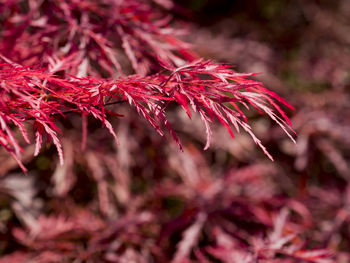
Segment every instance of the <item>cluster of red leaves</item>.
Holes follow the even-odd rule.
[[[93,1],[42,1],[37,2],[29,1],[26,7],[22,1],[4,1],[2,20],[5,25],[2,34],[6,41],[2,41],[0,47],[3,63],[1,67],[1,144],[19,160],[20,148],[11,129],[11,125],[17,126],[28,143],[29,137],[23,123],[32,118],[36,143],[35,156],[39,153],[43,135],[48,135],[55,145],[63,164],[63,155],[60,142],[57,136],[58,129],[53,120],[59,115],[65,116],[65,111],[75,111],[85,115],[89,114],[102,122],[116,138],[112,128],[106,117],[105,105],[126,100],[163,136],[162,126],[167,127],[181,149],[178,137],[168,123],[165,113],[166,108],[172,100],[182,106],[190,118],[191,109],[199,114],[206,126],[207,142],[205,149],[209,147],[211,134],[209,124],[212,119],[218,119],[233,136],[230,126],[231,123],[238,132],[240,127],[250,134],[267,155],[272,158],[258,139],[253,133],[237,103],[244,105],[247,109],[249,104],[265,113],[280,125],[288,134],[289,120],[274,100],[291,107],[289,104],[272,92],[262,87],[261,83],[247,79],[254,74],[239,74],[223,65],[197,59],[186,65],[179,56],[190,59],[185,45],[170,36],[173,31],[163,26],[165,21],[155,20],[157,12],[153,12],[149,4],[143,4],[136,1],[102,1],[97,4]],[[118,59],[116,34],[122,41],[121,46],[138,75],[123,76]],[[152,75],[144,76],[150,69],[150,57],[154,60],[158,57],[158,64],[164,65],[164,70]],[[32,69],[33,65],[46,67],[45,71]],[[103,78],[107,74],[109,79]]]
[[[33,1],[23,0],[9,1],[3,0],[0,7],[0,21],[3,26],[1,32],[2,38],[7,40],[0,43],[0,52],[23,66],[39,65],[49,68],[50,74],[62,71],[79,76],[84,76],[88,74],[94,76],[117,76],[124,73],[121,64],[125,70],[125,59],[129,59],[131,65],[136,73],[143,75],[159,69],[157,60],[167,63],[178,65],[194,58],[188,50],[188,45],[174,37],[180,33],[176,29],[169,27],[170,18],[152,6],[152,1],[125,0],[115,1],[110,0],[96,1],[91,0],[87,1],[76,0],[58,1]],[[171,8],[170,1],[156,1],[167,8]]]
[[[272,158],[261,143],[255,136],[246,122],[245,116],[239,108],[236,103],[243,103],[247,108],[249,104],[266,113],[285,130],[288,124],[269,107],[268,103],[272,104],[288,122],[288,119],[280,108],[271,98],[274,98],[288,106],[286,102],[272,92],[262,87],[260,83],[246,79],[250,74],[242,74],[236,73],[225,66],[205,61],[198,60],[179,68],[168,68],[169,74],[162,73],[145,77],[134,75],[113,80],[71,77],[63,79],[43,71],[29,69],[10,64],[3,64],[0,72],[2,81],[1,90],[1,121],[2,127],[1,144],[19,160],[20,148],[9,125],[13,124],[18,127],[26,141],[30,141],[23,122],[33,119],[33,128],[36,140],[35,156],[39,153],[43,135],[47,134],[55,145],[59,154],[61,163],[63,164],[63,155],[57,133],[58,129],[53,120],[60,115],[64,116],[65,110],[74,111],[84,114],[89,114],[100,120],[117,139],[112,127],[106,118],[106,104],[117,103],[126,100],[163,136],[162,126],[167,127],[181,149],[178,137],[169,124],[165,115],[165,110],[168,104],[173,101],[181,105],[190,118],[191,114],[190,105],[194,112],[198,112],[205,124],[208,136],[205,150],[209,147],[211,134],[209,124],[212,118],[217,118],[233,136],[230,124],[234,125],[238,132],[240,126],[251,135],[255,141],[272,160]],[[207,80],[199,77],[203,75],[207,75]],[[232,108],[224,103],[229,103]]]

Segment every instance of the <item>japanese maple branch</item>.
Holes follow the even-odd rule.
[[[76,113],[80,111],[78,110],[69,110],[67,111],[52,113],[51,116],[62,115],[70,114],[71,113]],[[108,106],[122,103],[127,102],[127,100],[120,100],[118,101],[110,102],[103,105],[104,106]],[[31,117],[26,120],[33,120],[34,118],[35,117]]]

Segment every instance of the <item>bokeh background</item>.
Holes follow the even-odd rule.
[[[350,2],[346,0],[252,0],[248,1],[220,0],[178,0],[173,15],[191,26],[183,37],[201,57],[229,63],[239,72],[261,72],[255,78],[283,97],[295,107],[294,112],[285,108],[297,134],[296,145],[274,124],[256,112],[247,113],[253,129],[276,161],[271,162],[245,133],[239,134],[232,140],[223,127],[213,124],[213,141],[210,150],[203,151],[206,136],[203,125],[199,119],[190,120],[175,107],[169,116],[185,148],[181,153],[175,144],[159,137],[153,129],[126,106],[118,104],[118,111],[126,117],[112,121],[120,141],[119,147],[97,121],[89,118],[89,138],[85,153],[80,150],[81,130],[79,116],[73,115],[61,123],[64,133],[63,145],[67,162],[62,166],[58,165],[54,147],[49,143],[38,157],[32,158],[33,147],[29,146],[24,154],[25,164],[30,172],[26,177],[19,170],[15,161],[2,151],[0,157],[0,255],[4,262],[252,262],[258,253],[262,262],[350,262],[350,121]],[[318,249],[315,258],[303,261],[303,251]],[[297,251],[300,257],[287,255]]]

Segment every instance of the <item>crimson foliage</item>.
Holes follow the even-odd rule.
[[[209,122],[216,118],[224,125],[233,137],[230,124],[238,131],[241,126],[254,140],[272,160],[272,158],[252,131],[243,112],[238,107],[242,105],[249,109],[249,105],[265,113],[282,127],[288,133],[290,123],[287,117],[274,100],[292,107],[274,93],[262,87],[261,83],[247,79],[254,74],[236,73],[227,66],[199,59],[189,62],[186,45],[170,36],[176,32],[162,25],[167,21],[158,19],[150,5],[133,1],[108,1],[97,3],[90,1],[85,2],[75,1],[60,2],[54,1],[41,2],[9,1],[4,4],[2,22],[5,26],[2,34],[6,41],[2,41],[0,49],[2,61],[1,72],[1,143],[18,161],[24,171],[25,169],[20,162],[20,148],[11,130],[10,124],[18,127],[26,141],[30,140],[23,123],[30,119],[34,120],[32,128],[35,134],[36,142],[35,156],[39,153],[42,137],[47,134],[56,146],[62,165],[63,161],[62,147],[57,135],[58,129],[54,122],[57,115],[65,115],[64,110],[75,111],[85,115],[91,115],[102,122],[116,139],[113,129],[106,117],[105,105],[125,100],[163,136],[162,126],[166,127],[181,148],[180,141],[167,120],[165,111],[170,102],[175,102],[183,107],[190,118],[192,110],[199,114],[206,126],[207,142],[204,149],[209,147],[211,134]],[[118,61],[117,39],[121,40],[121,47],[129,59],[137,75],[125,76]],[[163,70],[155,74],[144,76],[151,68],[150,58],[162,65]]]
[[[14,158],[23,171],[30,173],[22,163],[22,153],[26,143],[36,142],[29,153],[35,156],[49,154],[43,145],[45,140],[54,142],[61,164],[55,168],[50,167],[55,188],[52,192],[34,186],[33,172],[27,179],[11,176],[1,180],[4,195],[18,201],[9,203],[20,223],[8,227],[7,238],[16,240],[15,245],[4,244],[4,262],[199,262],[305,262],[326,263],[331,262],[332,253],[325,249],[306,250],[300,234],[302,228],[311,224],[310,214],[302,203],[287,197],[275,198],[274,184],[264,175],[276,173],[277,168],[271,165],[252,165],[245,169],[224,171],[221,177],[205,162],[201,153],[185,138],[186,144],[182,145],[177,134],[182,132],[176,124],[183,121],[180,114],[174,110],[177,105],[196,124],[200,119],[206,132],[205,150],[210,147],[213,123],[217,121],[233,137],[233,130],[247,132],[268,157],[273,158],[252,131],[246,115],[251,108],[267,116],[280,126],[293,141],[291,124],[280,105],[294,109],[286,101],[251,78],[255,73],[236,73],[229,65],[202,59],[190,49],[189,45],[178,38],[185,31],[178,29],[170,14],[179,8],[169,0],[105,0],[99,1],[87,0],[0,0],[0,11],[0,123],[0,145]],[[145,146],[137,128],[144,119],[163,138],[169,134],[184,153],[164,144],[146,131],[150,146]],[[93,119],[99,120],[121,146],[112,149],[99,142],[107,139],[90,131],[95,128]],[[81,114],[81,130],[66,131],[64,122]],[[52,201],[47,211],[33,201],[37,195],[43,195]],[[168,209],[167,204],[175,196],[181,212]],[[80,190],[92,196],[83,201],[72,192]],[[139,158],[143,147],[147,147],[146,157]],[[150,179],[145,171],[151,167],[153,174]],[[84,189],[89,182],[97,189]],[[149,164],[148,156],[153,156],[154,164]],[[132,182],[144,179],[138,186]],[[294,212],[300,220],[288,220],[294,217]],[[82,147],[74,142],[78,137]],[[91,174],[88,180],[79,178]],[[40,178],[42,184],[46,185],[45,179]]]

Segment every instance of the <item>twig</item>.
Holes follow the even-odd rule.
[[[51,116],[60,115],[64,115],[72,113],[76,113],[80,111],[78,110],[67,110],[69,111],[58,112],[51,114]],[[107,106],[123,103],[128,101],[125,100],[119,100],[121,101],[116,101],[107,103],[102,106]],[[26,120],[32,120],[36,118],[33,117],[31,117]]]

